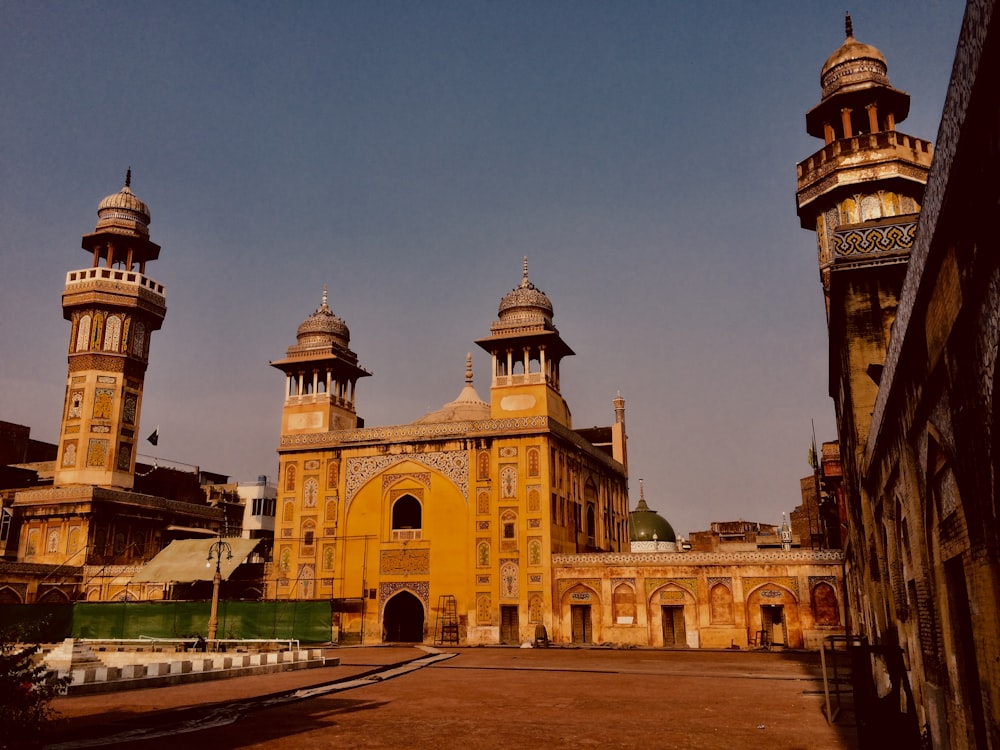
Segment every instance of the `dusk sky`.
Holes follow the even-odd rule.
[[[373,376],[359,382],[356,407],[368,426],[408,423],[456,398],[464,382],[465,353],[472,351],[476,390],[489,399],[488,355],[472,343],[488,334],[501,297],[520,282],[522,257],[528,255],[530,279],[554,302],[555,324],[576,355],[562,362],[562,386],[577,428],[611,424],[616,392],[626,399],[631,506],[643,477],[647,502],[685,535],[720,520],[778,521],[798,504],[814,422],[818,441],[836,439],[832,402],[827,394],[827,334],[813,234],[800,228],[795,209],[795,165],[823,146],[805,133],[805,112],[820,101],[819,69],[844,38],[844,4],[812,2],[430,2],[222,3],[3,2],[0,15],[0,420],[29,425],[34,439],[56,443],[64,395],[69,331],[60,303],[66,272],[92,264],[79,239],[95,229],[97,203],[120,188],[131,165],[133,192],[151,207],[150,238],[163,249],[146,274],[167,287],[164,329],[153,335],[141,417],[143,438],[159,425],[160,444],[140,443],[140,459],[195,465],[245,481],[276,474],[284,375],[267,364],[282,357],[329,283],[331,308],[350,327],[352,348]],[[935,139],[965,4],[901,1],[850,4],[856,38],[884,52],[892,85],[912,95],[910,116],[898,130]]]

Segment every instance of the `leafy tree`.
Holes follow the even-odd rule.
[[[56,713],[49,705],[50,701],[70,682],[70,678],[61,678],[34,658],[41,648],[36,644],[17,644],[13,632],[0,633],[0,750],[41,747],[42,734],[47,722],[54,718]]]

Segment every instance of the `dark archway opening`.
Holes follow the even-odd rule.
[[[402,591],[394,596],[386,603],[383,616],[384,642],[422,642],[424,626],[424,609],[420,600],[409,591]]]
[[[392,509],[392,530],[411,529],[421,529],[421,506],[419,501],[411,495],[404,495],[395,502]]]

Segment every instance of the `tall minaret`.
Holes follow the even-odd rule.
[[[572,427],[570,411],[560,392],[560,360],[575,353],[562,339],[552,321],[553,307],[548,297],[529,280],[527,256],[523,262],[523,273],[520,285],[504,296],[499,305],[498,318],[491,326],[491,336],[474,342],[490,354],[492,359],[491,402],[491,415],[493,419],[526,416],[549,416],[568,427]]]
[[[842,445],[850,437],[858,452],[863,450],[910,252],[913,245],[920,206],[932,156],[931,143],[896,131],[896,124],[908,116],[909,95],[890,86],[885,58],[879,50],[855,40],[850,15],[846,19],[846,40],[825,62],[821,72],[822,100],[806,114],[807,132],[824,140],[825,146],[798,165],[797,206],[802,228],[816,230],[820,274],[825,297],[829,331],[830,373],[829,388],[837,409],[838,429]],[[848,474],[860,458],[847,449],[843,456]]]
[[[160,328],[166,312],[164,286],[145,275],[147,262],[158,258],[160,247],[149,240],[150,209],[130,191],[131,170],[127,171],[124,188],[100,202],[95,232],[82,237],[82,246],[92,257],[92,267],[68,272],[63,295],[63,314],[72,324],[68,355],[68,375],[58,458],[54,478],[55,485],[82,484],[126,488],[133,487],[135,450],[144,381],[152,332]]]
[[[910,96],[890,86],[885,58],[879,50],[854,39],[851,16],[846,15],[846,40],[827,60],[821,71],[822,100],[806,114],[807,133],[824,140],[825,146],[797,166],[797,206],[802,228],[816,230],[821,277],[828,304],[834,275],[841,270],[905,263],[914,238],[915,228],[932,155],[931,143],[899,132],[894,128],[908,115]]]
[[[350,348],[350,332],[344,321],[329,309],[327,288],[324,284],[321,306],[298,327],[296,344],[288,347],[286,358],[269,363],[286,374],[285,395],[282,422],[282,435],[290,435],[351,429],[364,425],[355,412],[355,391],[357,380],[372,374],[359,365],[357,356]]]

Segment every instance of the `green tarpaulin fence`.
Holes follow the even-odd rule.
[[[165,602],[137,602],[81,603],[62,605],[5,605],[0,608],[0,628],[36,626],[37,634],[25,635],[23,639],[51,642],[62,640],[68,637],[113,639],[146,636],[160,638],[190,637],[199,634],[206,635],[210,610],[210,602],[169,601]],[[283,602],[219,601],[218,638],[277,639],[295,639],[305,643],[326,643],[331,641],[331,605],[329,601],[287,601]]]

